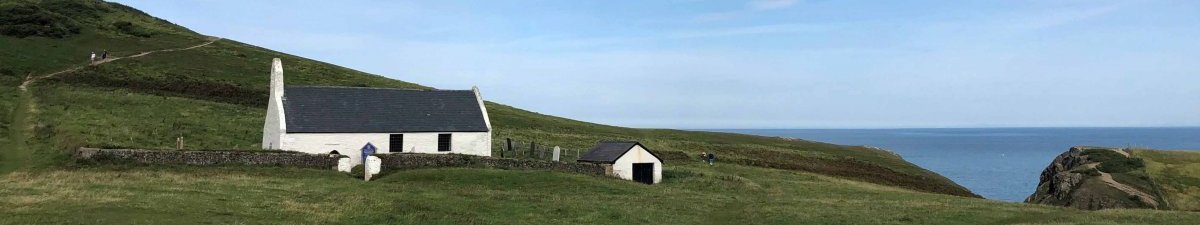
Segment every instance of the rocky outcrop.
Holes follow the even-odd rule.
[[[1092,210],[1115,208],[1146,208],[1159,209],[1165,206],[1159,190],[1153,190],[1157,186],[1146,176],[1140,159],[1130,157],[1129,153],[1122,149],[1094,147],[1073,147],[1068,151],[1056,157],[1040,176],[1040,181],[1036,191],[1024,201],[1028,203],[1054,205]]]

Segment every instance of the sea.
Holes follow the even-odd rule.
[[[1021,202],[1034,191],[1039,181],[1039,175],[1056,156],[1075,146],[1131,147],[1167,150],[1183,150],[1200,151],[1200,127],[1166,127],[1162,128],[939,128],[917,129],[730,129],[708,130],[768,136],[789,137],[815,141],[847,145],[861,145],[883,148],[899,154],[906,160],[942,175],[986,198],[1014,202]]]

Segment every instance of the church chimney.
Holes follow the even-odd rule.
[[[283,70],[281,60],[278,58],[274,58],[272,63],[270,87],[271,89],[270,96],[272,101],[281,100],[284,91]]]
[[[282,64],[280,58],[275,58],[272,63],[270,85],[269,100],[267,110],[266,120],[264,124],[263,139],[261,147],[268,150],[275,150],[286,149],[282,144],[283,137],[286,133],[286,123],[282,100],[284,93],[284,85]]]

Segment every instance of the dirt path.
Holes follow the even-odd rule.
[[[18,86],[20,94],[19,100],[13,110],[8,133],[7,143],[0,143],[0,149],[3,153],[0,159],[0,174],[32,166],[33,152],[28,145],[33,128],[32,120],[37,108],[35,100],[28,90],[31,85],[38,81],[83,69],[89,66],[95,66],[124,59],[141,57],[156,53],[189,50],[209,45],[223,39],[218,37],[208,37],[204,43],[197,45],[186,47],[148,51],[125,57],[115,57],[39,76],[27,75],[24,81]]]
[[[1130,153],[1123,149],[1109,149],[1111,150],[1123,155],[1123,156],[1127,157],[1131,157]]]
[[[1155,208],[1158,208],[1160,204],[1155,200],[1154,196],[1146,193],[1133,187],[1119,182],[1114,179],[1109,173],[1101,172],[1097,170],[1100,174],[1099,179],[1111,187],[1115,188],[1129,195],[1138,196],[1140,200],[1151,205]],[[1084,166],[1088,169],[1093,169],[1099,165],[1099,163],[1091,163]],[[1123,152],[1122,150],[1117,152]]]
[[[1141,201],[1148,203],[1155,208],[1159,208],[1159,203],[1155,200],[1154,196],[1150,195],[1135,188],[1116,181],[1112,177],[1109,173],[1101,173],[1100,179],[1107,184],[1130,195],[1138,196]]]
[[[88,66],[94,66],[128,58],[136,58],[156,53],[189,50],[209,45],[223,39],[219,37],[207,37],[207,42],[194,46],[179,48],[165,49],[143,52],[134,55],[123,57],[115,57],[93,62],[87,65],[80,66],[36,77],[28,76],[25,80],[19,87],[22,92],[26,91],[28,86],[37,81],[44,79],[53,77],[62,74],[77,71]]]

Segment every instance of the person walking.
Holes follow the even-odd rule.
[[[89,60],[92,62],[94,62],[96,58],[96,54],[93,50],[93,52],[91,52]]]
[[[107,59],[108,52],[106,51],[108,50],[104,50],[102,51],[101,60],[103,60]]]
[[[714,165],[716,157],[715,158],[715,154],[711,153],[708,153],[707,158],[707,160],[710,166]]]

